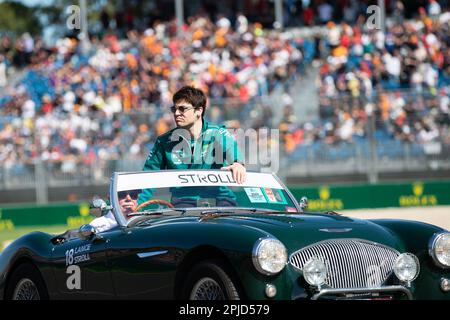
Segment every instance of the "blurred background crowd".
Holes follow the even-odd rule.
[[[88,164],[99,159],[116,159],[124,155],[146,156],[156,136],[166,132],[173,124],[173,118],[168,112],[174,92],[184,85],[189,84],[204,90],[212,102],[218,101],[219,105],[211,104],[208,116],[213,122],[223,122],[223,115],[232,112],[221,108],[234,109],[238,115],[243,105],[255,97],[266,96],[276,86],[287,81],[296,75],[302,59],[302,40],[282,38],[278,33],[264,32],[260,24],[241,24],[235,30],[225,18],[215,23],[205,17],[197,17],[190,20],[185,26],[182,39],[177,37],[172,23],[161,23],[142,32],[130,30],[125,38],[120,39],[114,32],[107,32],[102,38],[92,37],[90,49],[86,54],[80,53],[79,42],[72,38],[59,39],[55,47],[44,48],[41,40],[24,35],[14,43],[7,37],[3,38],[0,48],[1,55],[17,67],[25,67],[26,73],[23,78],[15,87],[7,87],[1,101],[0,114],[3,120],[0,133],[0,159],[5,167],[15,166],[19,163],[32,161],[38,156],[45,161],[71,163],[78,161]],[[234,122],[236,127],[240,127],[238,116]],[[145,117],[131,116],[135,114],[148,115]],[[76,167],[67,164],[65,170]]]
[[[290,112],[287,112],[285,127],[294,132],[292,136],[291,150],[298,144],[313,140],[318,140],[330,144],[345,142],[353,143],[368,137],[369,116],[373,114],[377,139],[393,139],[402,141],[423,143],[435,141],[450,143],[449,123],[450,87],[450,13],[442,14],[434,19],[422,9],[417,19],[401,22],[395,20],[387,28],[386,34],[380,30],[364,31],[358,25],[352,26],[344,22],[338,25],[332,22],[328,22],[323,41],[323,57],[317,80],[320,122],[319,126],[307,122],[299,126],[297,119],[289,121]]]
[[[205,91],[209,96],[208,119],[217,123],[225,122],[230,127],[274,127],[280,129],[282,152],[294,158],[305,151],[302,147],[316,144],[365,143],[370,136],[378,140],[424,143],[437,141],[450,144],[449,124],[450,90],[450,17],[448,1],[386,1],[386,11],[389,17],[385,34],[380,30],[369,30],[364,24],[369,1],[346,0],[336,1],[284,1],[284,19],[287,30],[269,24],[270,1],[243,1],[239,8],[207,1],[197,9],[194,2],[186,10],[187,17],[180,38],[174,16],[166,16],[164,6],[155,5],[148,16],[126,9],[114,12],[100,9],[98,32],[91,32],[89,50],[83,51],[76,35],[61,36],[49,46],[40,34],[2,35],[0,39],[0,161],[3,167],[19,174],[39,159],[63,172],[76,173],[79,167],[125,158],[144,159],[156,138],[174,125],[169,109],[173,93],[183,85],[193,85]],[[314,78],[318,100],[317,117],[307,121],[301,117],[302,109],[292,97],[292,85],[311,75],[311,67],[319,71]],[[295,33],[292,29],[304,27],[321,27],[318,32]],[[279,91],[283,98],[270,105],[267,98]],[[279,121],[273,122],[276,111],[281,114]],[[228,13],[220,8],[233,8]]]

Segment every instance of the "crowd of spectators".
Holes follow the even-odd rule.
[[[204,17],[194,17],[189,19],[183,28],[181,37],[177,37],[175,21],[161,22],[142,32],[130,29],[125,38],[120,38],[112,31],[99,38],[92,36],[89,51],[82,52],[80,42],[73,38],[61,38],[53,48],[45,48],[39,38],[34,39],[25,34],[14,43],[5,37],[0,44],[0,57],[16,68],[26,66],[26,73],[18,85],[3,87],[4,93],[0,98],[0,161],[4,168],[24,169],[22,164],[32,163],[38,157],[45,162],[60,165],[63,172],[76,172],[78,164],[88,164],[131,156],[144,159],[155,137],[173,126],[172,117],[169,111],[173,93],[182,86],[188,84],[203,89],[210,98],[211,103],[208,115],[213,121],[232,120],[235,127],[239,127],[240,113],[246,104],[252,104],[258,97],[267,95],[273,88],[297,75],[299,66],[303,59],[301,39],[290,39],[284,33],[264,31],[260,24],[251,24],[241,15],[236,26],[232,26],[229,20],[223,17],[215,23]]]
[[[75,173],[79,168],[126,157],[143,160],[156,137],[174,125],[169,110],[172,94],[183,85],[189,84],[205,90],[210,99],[208,117],[214,122],[228,121],[229,127],[240,128],[243,116],[255,117],[254,128],[270,125],[272,109],[257,102],[259,97],[264,97],[275,87],[297,76],[300,66],[315,49],[309,40],[278,31],[267,31],[258,23],[252,23],[240,14],[233,22],[221,15],[215,22],[203,16],[190,17],[183,27],[182,36],[178,38],[175,21],[160,22],[142,32],[131,28],[121,37],[111,29],[102,36],[92,36],[86,52],[75,38],[62,38],[52,47],[46,47],[41,38],[25,34],[14,41],[4,36],[0,41],[0,158],[3,168],[22,171],[38,158],[64,172]],[[331,145],[364,141],[372,134],[377,138],[423,143],[438,141],[450,144],[450,13],[443,11],[437,2],[432,0],[426,9],[420,9],[418,19],[404,21],[402,2],[397,1],[390,7],[398,13],[388,26],[386,34],[378,30],[368,30],[360,24],[347,24],[346,10],[356,2],[350,0],[342,4],[342,24],[329,21],[336,11],[329,7],[325,35],[320,39],[321,57],[317,85],[319,96],[319,121],[303,123],[296,117],[289,97],[280,106],[285,105],[280,127],[283,148],[289,155],[298,147],[320,142]],[[8,69],[21,69],[27,72],[17,86],[7,86]],[[315,10],[331,4],[325,1],[314,2]]]
[[[381,145],[396,141],[424,145],[437,142],[450,146],[450,87],[444,87],[435,93],[419,94],[409,91],[383,91],[370,101],[364,97],[342,96],[338,99],[331,99],[327,97],[321,97],[321,107],[326,106],[332,113],[323,115],[318,122],[308,122],[300,124],[295,117],[290,106],[286,107],[280,127],[286,152],[289,154],[293,152],[300,146],[308,146],[318,143],[334,146],[338,146],[347,143],[351,144],[356,143],[369,144],[371,139],[375,139]]]
[[[450,144],[449,116],[450,98],[450,12],[441,12],[429,5],[429,10],[421,9],[417,19],[400,22],[393,19],[387,26],[386,35],[380,30],[369,30],[343,23],[338,25],[329,21],[326,35],[323,40],[323,54],[317,82],[319,97],[320,122],[301,124],[292,116],[292,111],[286,110],[282,126],[285,131],[286,149],[288,153],[294,151],[296,146],[320,141],[327,144],[352,143],[365,140],[372,135],[381,142],[392,140],[420,143],[439,142]]]

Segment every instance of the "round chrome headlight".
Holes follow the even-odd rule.
[[[438,266],[446,268],[450,267],[450,233],[445,232],[437,234],[431,239],[429,248],[430,254],[433,259]]]
[[[327,271],[325,263],[321,260],[317,258],[313,258],[306,262],[302,269],[303,275],[303,276],[308,284],[309,282],[309,284],[317,287],[323,285],[325,282],[327,274]]]
[[[420,269],[419,262],[416,256],[412,254],[408,253],[403,253],[398,256],[394,262],[394,272],[398,279],[404,282],[410,282],[416,279],[419,273]]]
[[[253,262],[256,268],[260,273],[268,275],[273,275],[278,273],[283,270],[286,265],[287,261],[287,251],[285,247],[279,240],[272,238],[265,238],[257,241],[254,247],[253,252]]]

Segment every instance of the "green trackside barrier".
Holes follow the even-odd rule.
[[[60,225],[67,225],[68,229],[76,228],[82,225],[90,222],[93,218],[89,213],[89,204],[84,202],[80,203],[70,203],[41,205],[35,205],[0,208],[0,232],[4,230],[12,230],[17,227],[27,226]]]
[[[308,209],[311,211],[356,209],[369,208],[402,207],[416,207],[444,205],[450,205],[450,181],[417,181],[410,183],[382,183],[374,185],[363,184],[353,185],[321,185],[312,187],[292,186],[289,188],[297,200],[304,196],[308,197]]]
[[[306,195],[309,201],[308,211],[321,211],[370,208],[427,206],[450,205],[450,180],[448,181],[418,181],[411,183],[388,183],[372,185],[362,184],[304,186],[288,186],[297,200]],[[67,225],[68,229],[77,228],[83,224],[89,223],[93,218],[89,213],[89,205],[86,201],[79,203],[71,203],[9,207],[0,208],[0,230],[12,230],[16,227],[26,226],[59,225]]]

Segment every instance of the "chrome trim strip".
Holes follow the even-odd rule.
[[[138,252],[137,256],[142,259],[158,255],[165,254],[169,251],[167,250],[162,250],[160,251],[147,252],[139,253]]]
[[[338,294],[355,293],[368,293],[391,292],[401,292],[405,294],[409,300],[414,300],[411,291],[406,288],[402,286],[385,286],[387,287],[369,288],[352,288],[330,289],[323,289],[318,293],[312,296],[311,300],[316,300],[326,295]]]
[[[349,232],[353,230],[352,228],[323,228],[318,230],[322,232],[333,233],[344,233]]]

